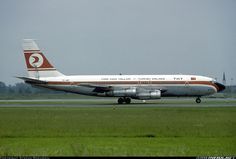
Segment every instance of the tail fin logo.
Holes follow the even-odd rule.
[[[43,59],[42,55],[41,55],[37,53],[33,54],[29,57],[29,64],[33,67],[37,67],[37,68],[41,67],[43,63]]]

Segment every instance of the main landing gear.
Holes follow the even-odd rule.
[[[196,103],[201,103],[201,100],[199,96],[197,99],[196,97]]]
[[[127,97],[121,97],[119,98],[118,99],[118,104],[124,104],[122,103],[130,104],[131,102],[131,98]]]

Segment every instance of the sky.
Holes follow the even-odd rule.
[[[113,75],[121,73],[124,74],[148,74],[152,75],[165,74],[184,74],[201,75],[215,78],[220,82],[222,82],[223,71],[226,75],[227,84],[236,84],[236,0],[0,0],[0,80],[8,84],[14,84],[21,81],[14,76],[27,76],[26,65],[24,59],[22,48],[22,39],[26,38],[31,39],[36,39],[37,43],[51,63],[62,73],[68,75]]]

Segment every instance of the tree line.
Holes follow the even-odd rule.
[[[29,84],[23,83],[24,82],[18,83],[17,83],[14,85],[7,85],[3,82],[0,81],[0,94],[22,94],[20,95],[25,94],[50,94],[61,93],[65,93],[63,92],[62,92],[51,90],[44,88],[39,88],[33,87]]]

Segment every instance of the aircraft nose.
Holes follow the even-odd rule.
[[[217,91],[219,92],[224,90],[225,88],[226,87],[222,84],[218,82],[215,82],[216,86],[218,87]]]

